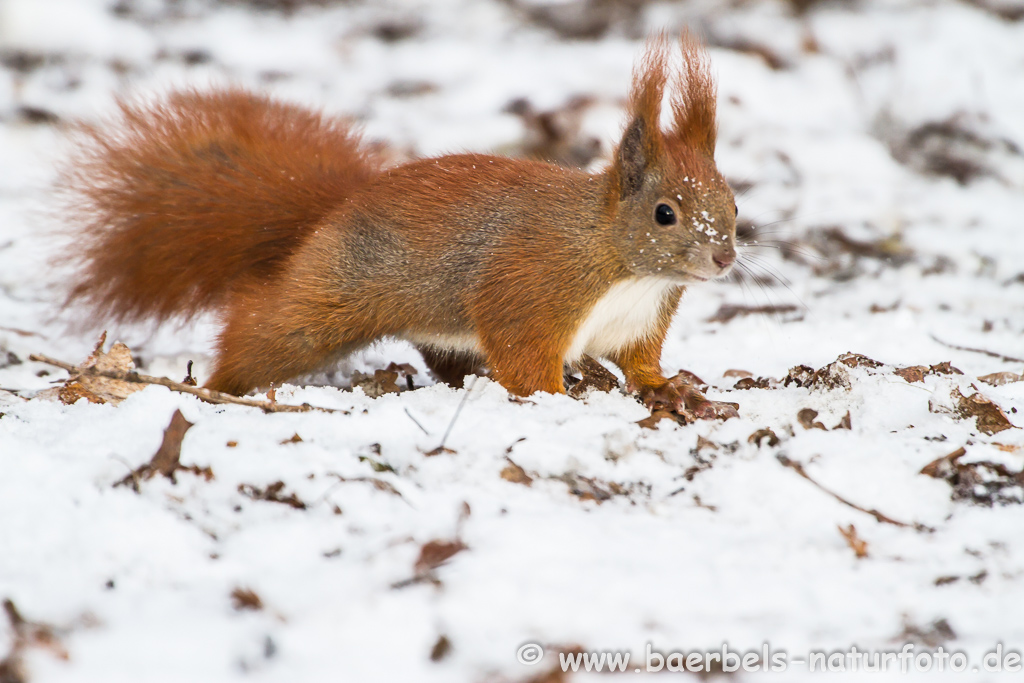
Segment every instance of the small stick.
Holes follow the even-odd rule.
[[[416,418],[411,413],[408,408],[404,408],[404,411],[411,421],[418,426],[425,435],[429,436],[430,434]]]
[[[966,347],[952,344],[945,342],[937,338],[934,334],[929,334],[932,340],[948,348],[969,352],[978,353],[1000,359],[1006,362],[1013,362],[1024,363],[1024,359],[1018,358],[979,348]]]
[[[470,381],[470,385],[466,387],[465,392],[443,436],[437,452],[443,452],[445,448],[445,444],[469,396],[476,381],[477,377],[475,375]]]
[[[836,493],[826,488],[808,475],[801,464],[792,460],[780,453],[776,456],[781,464],[793,470],[821,490],[830,495],[840,502],[856,510],[872,516],[879,522],[891,524],[899,527],[912,528],[921,531],[934,531],[934,529],[918,523],[910,524],[898,521],[876,510],[862,507],[848,500]]]
[[[193,395],[202,400],[214,404],[232,404],[258,408],[268,413],[281,412],[306,412],[315,410],[332,413],[350,414],[345,410],[311,406],[307,404],[297,406],[240,397],[223,392],[192,386],[165,378],[145,375],[136,372],[102,371],[91,368],[80,368],[71,364],[40,354],[33,354],[28,357],[32,361],[40,362],[64,369],[73,374],[99,376],[122,381],[143,384],[153,384],[167,387],[174,391]]]

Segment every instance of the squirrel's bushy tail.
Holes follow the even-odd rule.
[[[79,263],[66,303],[88,303],[100,324],[106,319],[125,321],[187,317],[218,307],[232,290],[265,282],[323,218],[380,170],[377,163],[345,121],[230,87],[209,92],[177,91],[151,104],[120,102],[120,119],[107,126],[83,126],[84,144],[64,169],[59,185],[71,233],[71,258]]]

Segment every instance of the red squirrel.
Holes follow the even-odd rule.
[[[670,70],[669,41],[654,37],[635,67],[625,130],[607,169],[595,174],[545,163],[477,154],[459,154],[423,159],[386,169],[344,121],[235,88],[174,92],[154,104],[120,103],[120,118],[111,125],[85,128],[85,141],[63,174],[79,267],[67,303],[85,302],[95,317],[129,321],[190,317],[207,310],[219,310],[223,323],[209,388],[239,395],[321,369],[383,337],[403,339],[415,344],[438,379],[457,384],[484,365],[511,394],[563,393],[563,366],[587,354],[614,362],[646,404],[719,417],[731,409],[707,400],[681,378],[666,379],[659,364],[663,342],[685,285],[728,274],[735,259],[735,197],[715,165],[716,89],[703,46],[684,33],[681,69]],[[671,125],[667,131],[659,123],[665,88],[672,80]]]

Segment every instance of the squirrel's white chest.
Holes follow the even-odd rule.
[[[669,290],[677,285],[673,281],[660,278],[648,277],[624,280],[612,286],[594,306],[577,331],[565,357],[566,361],[576,361],[583,353],[596,357],[607,356],[637,340],[646,337],[656,326]]]

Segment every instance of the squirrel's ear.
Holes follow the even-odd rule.
[[[649,40],[644,55],[634,70],[634,77],[628,104],[629,122],[616,152],[614,164],[619,182],[620,198],[624,199],[637,191],[642,187],[645,174],[653,163],[665,154],[659,121],[666,80],[666,40],[664,35],[658,35]]]
[[[716,88],[707,53],[700,41],[687,31],[681,35],[682,67],[672,103],[674,123],[671,135],[689,147],[699,150],[710,156],[714,155],[717,134],[716,113]]]

